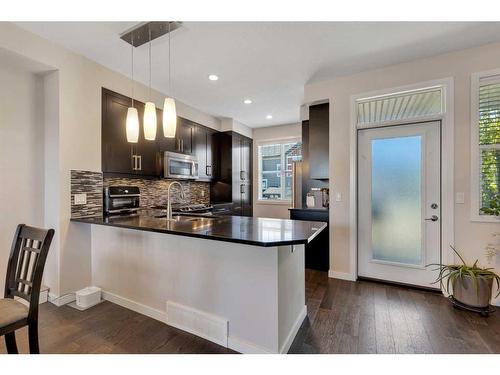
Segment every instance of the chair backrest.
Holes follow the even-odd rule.
[[[44,267],[48,252],[54,233],[53,229],[48,230],[27,226],[24,224],[19,224],[15,233],[8,262],[7,273],[5,287],[5,298],[10,298],[19,297],[30,303],[30,315],[34,312],[38,312],[38,303]]]

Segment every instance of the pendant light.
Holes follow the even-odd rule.
[[[168,33],[169,37],[168,42],[169,62],[168,73],[169,89],[169,93],[170,97],[166,97],[164,101],[163,114],[163,128],[164,136],[168,138],[174,138],[176,133],[176,127],[177,121],[176,108],[175,101],[172,94],[171,81],[171,30],[170,28],[171,22],[169,22],[168,27]]]
[[[156,140],[157,126],[156,109],[155,105],[151,100],[151,30],[149,27],[149,101],[145,103],[144,117],[143,121],[144,131],[144,135],[146,140]]]
[[[128,108],[126,122],[126,132],[127,142],[132,143],[137,143],[139,136],[139,123],[138,112],[134,105],[134,54],[133,35],[132,38],[131,62],[132,76],[132,104],[130,108]]]

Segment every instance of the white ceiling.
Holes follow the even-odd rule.
[[[251,127],[260,127],[299,121],[299,108],[303,100],[303,88],[306,83],[362,71],[483,44],[500,41],[500,23],[430,22],[413,23],[391,22],[209,22],[185,22],[182,28],[172,33],[173,93],[176,98],[192,106],[218,117],[230,117]],[[123,74],[130,76],[130,46],[119,38],[120,33],[134,26],[135,22],[24,22],[17,25],[62,45],[71,50]],[[168,93],[168,36],[153,41],[152,81],[155,89]],[[144,45],[136,49],[135,79],[148,84],[148,46]],[[208,74],[216,74],[221,78],[215,82],[208,80]],[[242,104],[245,97],[254,100],[252,105]],[[268,114],[273,116],[272,120],[265,119]]]

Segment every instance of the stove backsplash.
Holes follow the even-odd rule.
[[[168,186],[173,180],[158,179],[152,180],[137,178],[127,178],[103,177],[103,173],[89,171],[71,170],[71,217],[76,218],[98,216],[102,216],[103,212],[103,204],[102,200],[103,192],[103,187],[114,185],[138,186],[141,192],[140,207],[143,208],[166,205],[167,199],[167,190]],[[183,180],[179,180],[185,193],[186,198],[185,202],[180,199],[180,194],[178,185],[172,186],[172,202],[183,204],[209,204],[210,188],[210,184],[205,182],[199,182]],[[88,201],[84,204],[75,204],[74,194],[85,193]]]
[[[104,177],[103,184],[104,187],[116,185],[138,186],[141,194],[140,203],[140,208],[151,208],[155,206],[166,206],[167,202],[167,192],[169,184],[175,180],[161,179],[154,179],[154,180],[135,178],[109,177]],[[209,204],[210,190],[210,184],[205,182],[201,182],[185,180],[178,180],[182,185],[185,195],[186,200],[184,201],[181,199],[178,185],[174,185],[171,190],[172,203],[187,204]]]

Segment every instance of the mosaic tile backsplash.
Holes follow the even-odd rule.
[[[140,200],[140,208],[151,208],[155,206],[166,206],[167,202],[167,190],[170,183],[175,180],[163,179],[152,179],[154,180],[116,177],[105,177],[103,183],[104,187],[116,185],[133,186],[139,187],[141,195]],[[174,185],[171,190],[172,203],[189,204],[209,204],[210,188],[210,183],[183,180],[179,180],[183,188],[185,196],[185,202],[181,199],[178,185]]]
[[[102,216],[103,206],[102,197],[103,199],[103,177],[102,173],[98,172],[71,170],[70,175],[71,184],[70,188],[71,192],[71,217],[76,218],[98,216]],[[86,204],[80,205],[75,205],[75,195],[80,193],[85,193],[87,196],[87,200]]]
[[[140,208],[151,208],[157,206],[166,206],[167,202],[167,190],[170,183],[175,180],[161,179],[153,179],[153,180],[137,178],[107,177],[103,177],[103,173],[97,172],[71,170],[71,217],[76,218],[98,216],[102,216],[103,212],[103,188],[109,186],[118,185],[135,186],[139,187],[141,193],[140,204]],[[186,200],[181,199],[178,185],[173,186],[171,191],[173,203],[184,204],[209,204],[210,188],[210,183],[183,180],[179,180],[183,188]],[[83,205],[75,205],[74,194],[87,193],[87,203]]]

